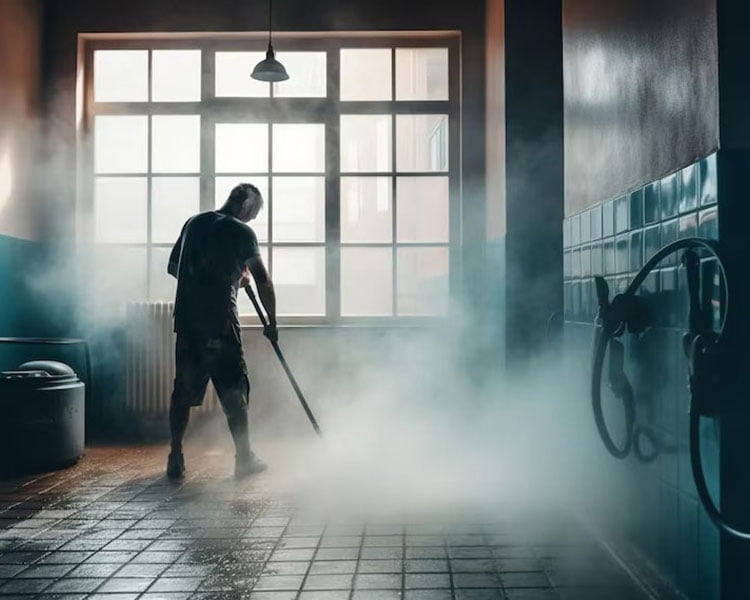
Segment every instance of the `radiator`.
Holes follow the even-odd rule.
[[[174,302],[132,302],[126,306],[126,329],[127,333],[126,354],[126,410],[137,415],[164,417],[168,415],[175,371],[175,342],[176,336],[173,330],[172,314],[174,307]],[[203,405],[192,410],[201,413],[213,412],[219,407],[218,398],[211,382],[209,382]]]

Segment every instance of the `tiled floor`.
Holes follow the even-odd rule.
[[[304,516],[293,502],[269,491],[264,475],[239,483],[227,477],[227,458],[210,452],[189,463],[191,476],[181,485],[173,485],[163,479],[164,447],[130,447],[92,448],[77,467],[51,474],[0,483],[0,595],[3,599],[80,600],[87,598],[103,600],[240,600],[345,600],[456,600],[639,599],[647,597],[593,538],[571,519],[561,516],[541,520],[532,515],[442,519],[434,515],[397,522],[323,522]]]

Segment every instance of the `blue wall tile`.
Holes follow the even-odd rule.
[[[668,219],[676,215],[678,211],[679,191],[679,184],[681,180],[675,173],[662,179],[660,186],[660,215],[661,219]]]
[[[607,237],[614,234],[614,202],[611,200],[602,204],[602,236]]]
[[[591,218],[590,211],[585,211],[587,212],[581,213],[580,224],[580,242],[583,243],[589,242],[591,239]]]
[[[699,216],[699,236],[707,238],[717,240],[719,236],[718,225],[718,213],[716,207],[711,208],[700,211]]]
[[[615,265],[617,273],[625,273],[629,271],[629,259],[628,238],[628,234],[617,236],[615,243],[616,249],[616,263]]]
[[[696,164],[685,167],[681,172],[681,182],[682,188],[679,201],[679,212],[684,213],[696,209],[698,205],[698,169]]]
[[[606,275],[610,275],[616,273],[616,261],[614,239],[610,237],[604,240],[603,245],[603,256],[604,268],[603,270]]]
[[[643,224],[643,189],[641,188],[633,192],[629,195],[630,213],[630,229],[640,228]]]
[[[614,200],[615,224],[615,233],[622,233],[628,230],[629,226],[629,196],[620,196]]]
[[[595,276],[604,274],[602,251],[602,246],[601,242],[596,242],[591,245],[591,273]]]
[[[602,236],[602,205],[597,205],[589,211],[591,220],[591,240],[599,240]]]
[[[659,196],[659,182],[654,182],[644,187],[644,224],[648,225],[656,222],[660,219]]]
[[[678,232],[678,236],[680,239],[684,238],[697,236],[698,228],[698,223],[697,214],[693,213],[679,218]]]
[[[576,246],[581,242],[580,229],[580,215],[574,215],[571,219],[571,236],[570,238],[572,246]]]
[[[699,167],[700,204],[702,206],[713,204],[717,202],[717,179],[716,156],[715,154],[702,160],[698,163]]]
[[[661,233],[659,224],[644,229],[644,262],[648,260],[662,247],[661,240]]]
[[[581,277],[591,277],[591,252],[590,245],[584,245],[581,249],[580,262],[581,260]]]
[[[640,230],[630,232],[630,240],[629,244],[630,248],[630,257],[629,270],[632,272],[639,270],[644,263],[643,250],[643,232]]]
[[[571,270],[573,278],[577,278],[581,277],[581,260],[580,258],[581,254],[580,249],[576,248],[571,251]]]
[[[661,223],[661,247],[666,246],[672,242],[677,240],[678,224],[677,219],[673,219],[673,220]],[[676,265],[679,259],[678,254],[674,253],[663,260],[662,264],[667,265]]]

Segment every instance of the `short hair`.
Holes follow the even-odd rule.
[[[232,189],[226,202],[226,205],[238,210],[248,198],[254,197],[257,204],[262,208],[263,206],[263,198],[258,188],[254,185],[250,183],[240,183]]]

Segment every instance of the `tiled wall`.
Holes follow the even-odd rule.
[[[608,496],[601,514],[616,515],[618,531],[636,545],[674,585],[691,598],[710,599],[719,597],[719,538],[699,504],[691,474],[688,450],[688,420],[687,365],[680,340],[687,327],[686,279],[677,255],[663,261],[644,283],[640,291],[653,309],[654,327],[640,337],[625,334],[627,372],[636,393],[637,422],[652,427],[665,446],[654,462],[644,463],[632,456],[622,462],[609,457],[601,446],[603,465],[602,486],[628,490],[628,494]],[[603,202],[579,214],[568,216],[564,221],[565,337],[568,354],[589,358],[597,308],[593,276],[603,274],[610,285],[610,298],[624,290],[644,262],[663,246],[679,238],[695,236],[718,239],[718,223],[716,155],[712,155],[673,174],[628,193]],[[714,494],[718,488],[718,430],[712,421],[704,420],[702,434],[704,462]],[[610,417],[616,430],[617,411]],[[588,426],[594,427],[591,417]]]

